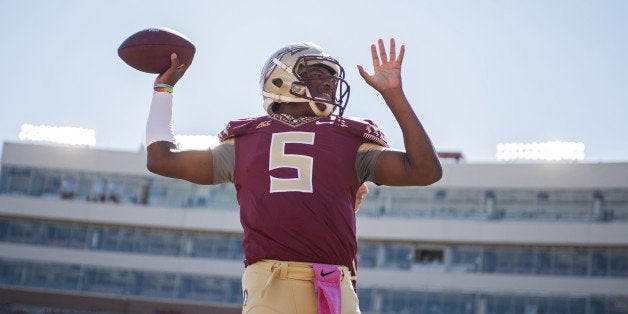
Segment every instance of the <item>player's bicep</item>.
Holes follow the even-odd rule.
[[[408,173],[406,169],[407,165],[407,160],[405,157],[406,152],[392,149],[387,149],[381,153],[375,166],[375,179],[374,183],[381,185],[399,186],[414,185],[408,178]]]

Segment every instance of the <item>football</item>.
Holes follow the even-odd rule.
[[[176,53],[181,64],[191,65],[196,49],[193,43],[185,36],[177,31],[163,27],[154,27],[141,30],[133,34],[124,40],[118,49],[118,55],[128,65],[140,71],[157,74],[164,73],[170,66],[170,57],[171,53]]]

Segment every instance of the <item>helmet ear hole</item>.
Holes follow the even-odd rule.
[[[272,80],[272,84],[279,88],[283,85],[283,80],[280,78],[276,78]]]

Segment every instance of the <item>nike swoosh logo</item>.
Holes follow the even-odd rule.
[[[335,270],[333,270],[329,272],[325,273],[321,270],[320,274],[322,278],[323,277],[324,277],[333,273],[335,273]]]
[[[331,124],[335,123],[334,122],[328,121],[327,122],[323,121],[316,121],[316,123],[315,121],[316,125]]]

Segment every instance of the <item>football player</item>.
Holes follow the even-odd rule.
[[[184,74],[188,65],[180,64],[175,54],[171,55],[171,68],[157,77],[147,124],[147,168],[157,174],[203,184],[235,183],[243,231],[244,271],[242,282],[244,297],[243,313],[360,313],[355,286],[357,243],[355,210],[357,206],[356,194],[364,182],[369,181],[379,185],[402,186],[422,186],[432,184],[442,177],[442,169],[430,139],[409,103],[402,89],[401,68],[405,50],[403,44],[398,51],[392,38],[387,52],[382,39],[371,46],[373,75],[358,64],[357,69],[366,82],[379,92],[399,124],[404,140],[404,150],[390,149],[383,134],[372,120],[344,116],[350,92],[343,67],[320,47],[312,43],[302,42],[288,45],[275,52],[263,66],[260,77],[265,116],[230,121],[219,135],[220,145],[204,151],[176,151],[172,120],[172,88]]]

